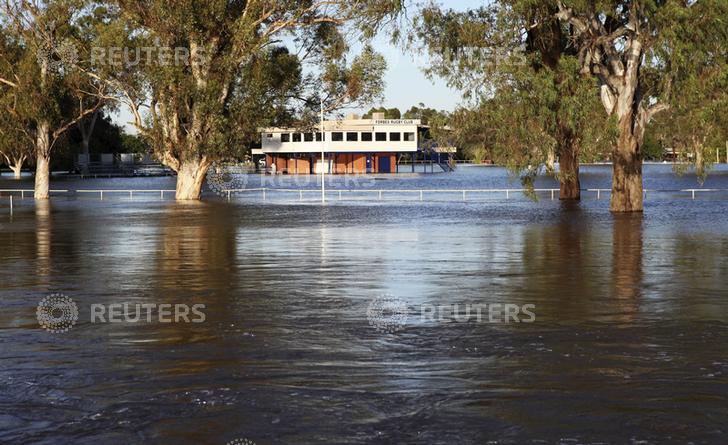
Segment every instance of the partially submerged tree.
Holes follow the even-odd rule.
[[[8,166],[13,171],[15,179],[20,179],[22,168],[27,159],[33,155],[34,151],[34,140],[28,122],[16,113],[15,108],[17,101],[15,95],[11,92],[0,97],[0,153]]]
[[[488,157],[507,166],[522,178],[524,185],[530,187],[541,166],[545,166],[548,173],[557,176],[561,185],[560,199],[580,199],[579,158],[595,158],[594,154],[602,151],[609,138],[608,125],[593,125],[598,103],[592,92],[593,82],[576,71],[575,51],[570,47],[570,32],[559,25],[555,16],[555,6],[544,2],[513,0],[464,12],[444,11],[434,5],[425,9],[415,32],[434,62],[427,71],[429,75],[442,77],[452,86],[461,90],[474,103],[455,112],[453,127],[460,144],[466,146],[479,157]],[[559,172],[554,169],[555,160],[560,160]]]
[[[35,181],[35,199],[49,199],[50,166],[52,149],[76,123],[103,106],[102,93],[103,86],[74,69],[73,64],[80,42],[76,37],[73,18],[83,5],[81,1],[69,0],[4,0],[0,8],[3,12],[8,40],[15,46],[15,51],[0,53],[0,86],[6,94],[10,89],[17,99],[15,110],[20,118],[29,121],[34,140],[36,170]]]
[[[728,14],[728,3],[723,0],[706,0],[694,2],[675,0],[622,0],[606,1],[578,0],[554,2],[559,11],[555,15],[564,26],[568,26],[573,35],[571,43],[577,52],[582,71],[598,78],[601,99],[607,114],[616,118],[619,131],[618,141],[614,148],[612,158],[614,165],[611,207],[612,212],[634,212],[643,210],[642,149],[646,127],[658,113],[669,108],[674,97],[672,93],[676,80],[688,73],[683,69],[694,54],[701,54],[719,47],[725,49],[726,29],[725,18]]]
[[[212,163],[237,151],[232,144],[238,134],[251,133],[260,121],[259,116],[269,114],[270,102],[262,103],[265,98],[280,99],[280,88],[291,90],[275,73],[269,78],[261,77],[267,57],[285,63],[292,62],[281,53],[271,53],[269,49],[285,37],[292,38],[310,50],[308,56],[320,60],[321,81],[313,85],[328,109],[374,96],[381,91],[381,76],[385,66],[382,58],[367,50],[346,64],[346,47],[338,36],[340,27],[350,23],[372,29],[393,6],[386,0],[348,1],[291,0],[236,2],[216,0],[203,3],[182,1],[171,8],[166,1],[118,0],[105,13],[110,18],[97,31],[97,47],[106,49],[91,55],[95,63],[86,70],[116,88],[117,98],[128,105],[134,117],[134,125],[150,143],[160,161],[177,172],[176,198],[180,200],[198,200],[206,173]],[[311,107],[320,103],[309,93],[302,101]],[[330,51],[336,58],[323,57],[325,51]],[[129,48],[134,60],[128,58]]]

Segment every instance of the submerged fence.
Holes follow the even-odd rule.
[[[325,193],[327,201],[362,201],[467,202],[507,200],[535,196],[539,199],[558,200],[560,191],[558,188],[521,189],[367,189],[327,189]],[[251,188],[247,189],[226,189],[205,193],[202,197],[211,197],[218,196],[230,201],[239,198],[244,198],[265,201],[320,201],[322,197],[320,189],[311,188],[303,189],[273,188]],[[174,198],[176,190],[166,189],[97,189],[95,190],[50,190],[50,194],[70,197],[88,197],[101,200],[111,197],[129,199],[152,199],[161,200]],[[644,189],[645,198],[658,195],[668,195],[673,199],[689,199],[694,200],[704,196],[728,200],[728,189],[686,189],[662,190]],[[0,196],[14,197],[22,199],[33,196],[33,189],[0,189]],[[582,198],[605,199],[611,195],[611,189],[582,189]]]

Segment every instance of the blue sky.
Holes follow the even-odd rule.
[[[424,75],[422,68],[427,66],[428,59],[418,54],[404,54],[401,48],[392,46],[386,36],[376,38],[373,43],[377,51],[381,53],[388,59],[388,70],[385,77],[386,87],[383,103],[374,106],[384,105],[388,108],[397,107],[403,112],[413,106],[423,102],[427,107],[451,111],[462,101],[462,96],[458,91],[448,88],[444,81],[437,79],[430,80]],[[438,0],[443,7],[461,10],[482,6],[487,0]],[[119,115],[113,117],[117,123],[125,126],[129,132],[136,133],[127,123],[132,120],[127,109],[122,109]],[[363,110],[348,110],[360,112]]]
[[[422,68],[427,66],[428,60],[420,55],[410,54],[403,54],[401,49],[393,46],[387,42],[385,37],[375,39],[375,48],[388,59],[389,66],[386,78],[386,90],[383,105],[389,108],[396,107],[404,112],[412,106],[421,102],[431,108],[452,111],[462,100],[462,95],[456,90],[448,88],[445,82],[440,79],[429,80],[423,73]],[[483,0],[441,0],[437,2],[444,7],[458,10],[462,10],[479,7],[487,3]]]

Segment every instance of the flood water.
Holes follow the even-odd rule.
[[[587,195],[580,204],[496,198],[482,201],[299,203],[216,198],[193,204],[178,204],[168,200],[60,196],[47,203],[16,199],[13,218],[3,197],[0,212],[0,444],[223,444],[244,439],[256,444],[597,444],[728,444],[728,200],[707,196],[693,200],[669,191],[647,200],[645,215],[612,216],[606,200]],[[91,322],[91,304],[205,304],[204,323]],[[535,323],[511,323],[422,319],[419,307],[456,304],[534,304]],[[514,185],[500,169],[462,168],[452,174],[384,178],[387,188],[482,188]],[[53,293],[71,297],[79,307],[78,323],[66,333],[54,334],[40,328],[35,313],[40,300]],[[407,319],[398,332],[379,332],[366,315],[371,301],[386,294],[407,302]],[[68,181],[53,183],[54,188],[168,188],[171,178]],[[669,167],[649,166],[645,180],[648,188],[671,190],[697,186],[694,177],[675,178]],[[609,167],[585,168],[583,187],[609,187]],[[728,189],[728,168],[716,170],[704,186]],[[1,188],[24,188],[5,179]]]

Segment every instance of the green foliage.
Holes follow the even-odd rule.
[[[604,119],[604,111],[595,92],[596,82],[580,73],[579,59],[554,16],[554,6],[548,2],[506,1],[463,12],[444,10],[434,6],[426,7],[415,29],[415,35],[434,63],[426,70],[429,75],[444,78],[450,86],[460,89],[471,102],[459,108],[452,116],[452,132],[443,136],[453,138],[466,155],[477,161],[486,158],[507,166],[513,172],[521,176],[524,184],[530,185],[542,165],[550,166],[559,156],[575,153],[579,160],[590,161],[602,158],[616,138],[613,123]]]
[[[115,88],[117,96],[128,105],[135,115],[136,125],[162,161],[174,168],[186,160],[212,160],[238,156],[257,138],[258,126],[304,124],[317,114],[322,99],[328,112],[373,101],[381,95],[386,62],[367,45],[356,57],[348,57],[349,49],[343,30],[344,25],[352,25],[371,33],[384,18],[399,7],[397,2],[378,0],[348,2],[338,1],[322,4],[311,1],[284,0],[273,2],[231,2],[220,0],[204,2],[177,2],[172,9],[166,1],[120,0],[109,4],[99,4],[92,14],[103,18],[88,19],[87,31],[101,48],[150,48],[154,57],[130,64],[97,63],[87,68]],[[161,52],[175,53],[178,49],[187,50],[190,56],[186,63],[161,63],[156,56]],[[298,50],[294,53],[279,45],[282,38],[291,41]],[[304,75],[303,64],[309,64],[318,75]]]

